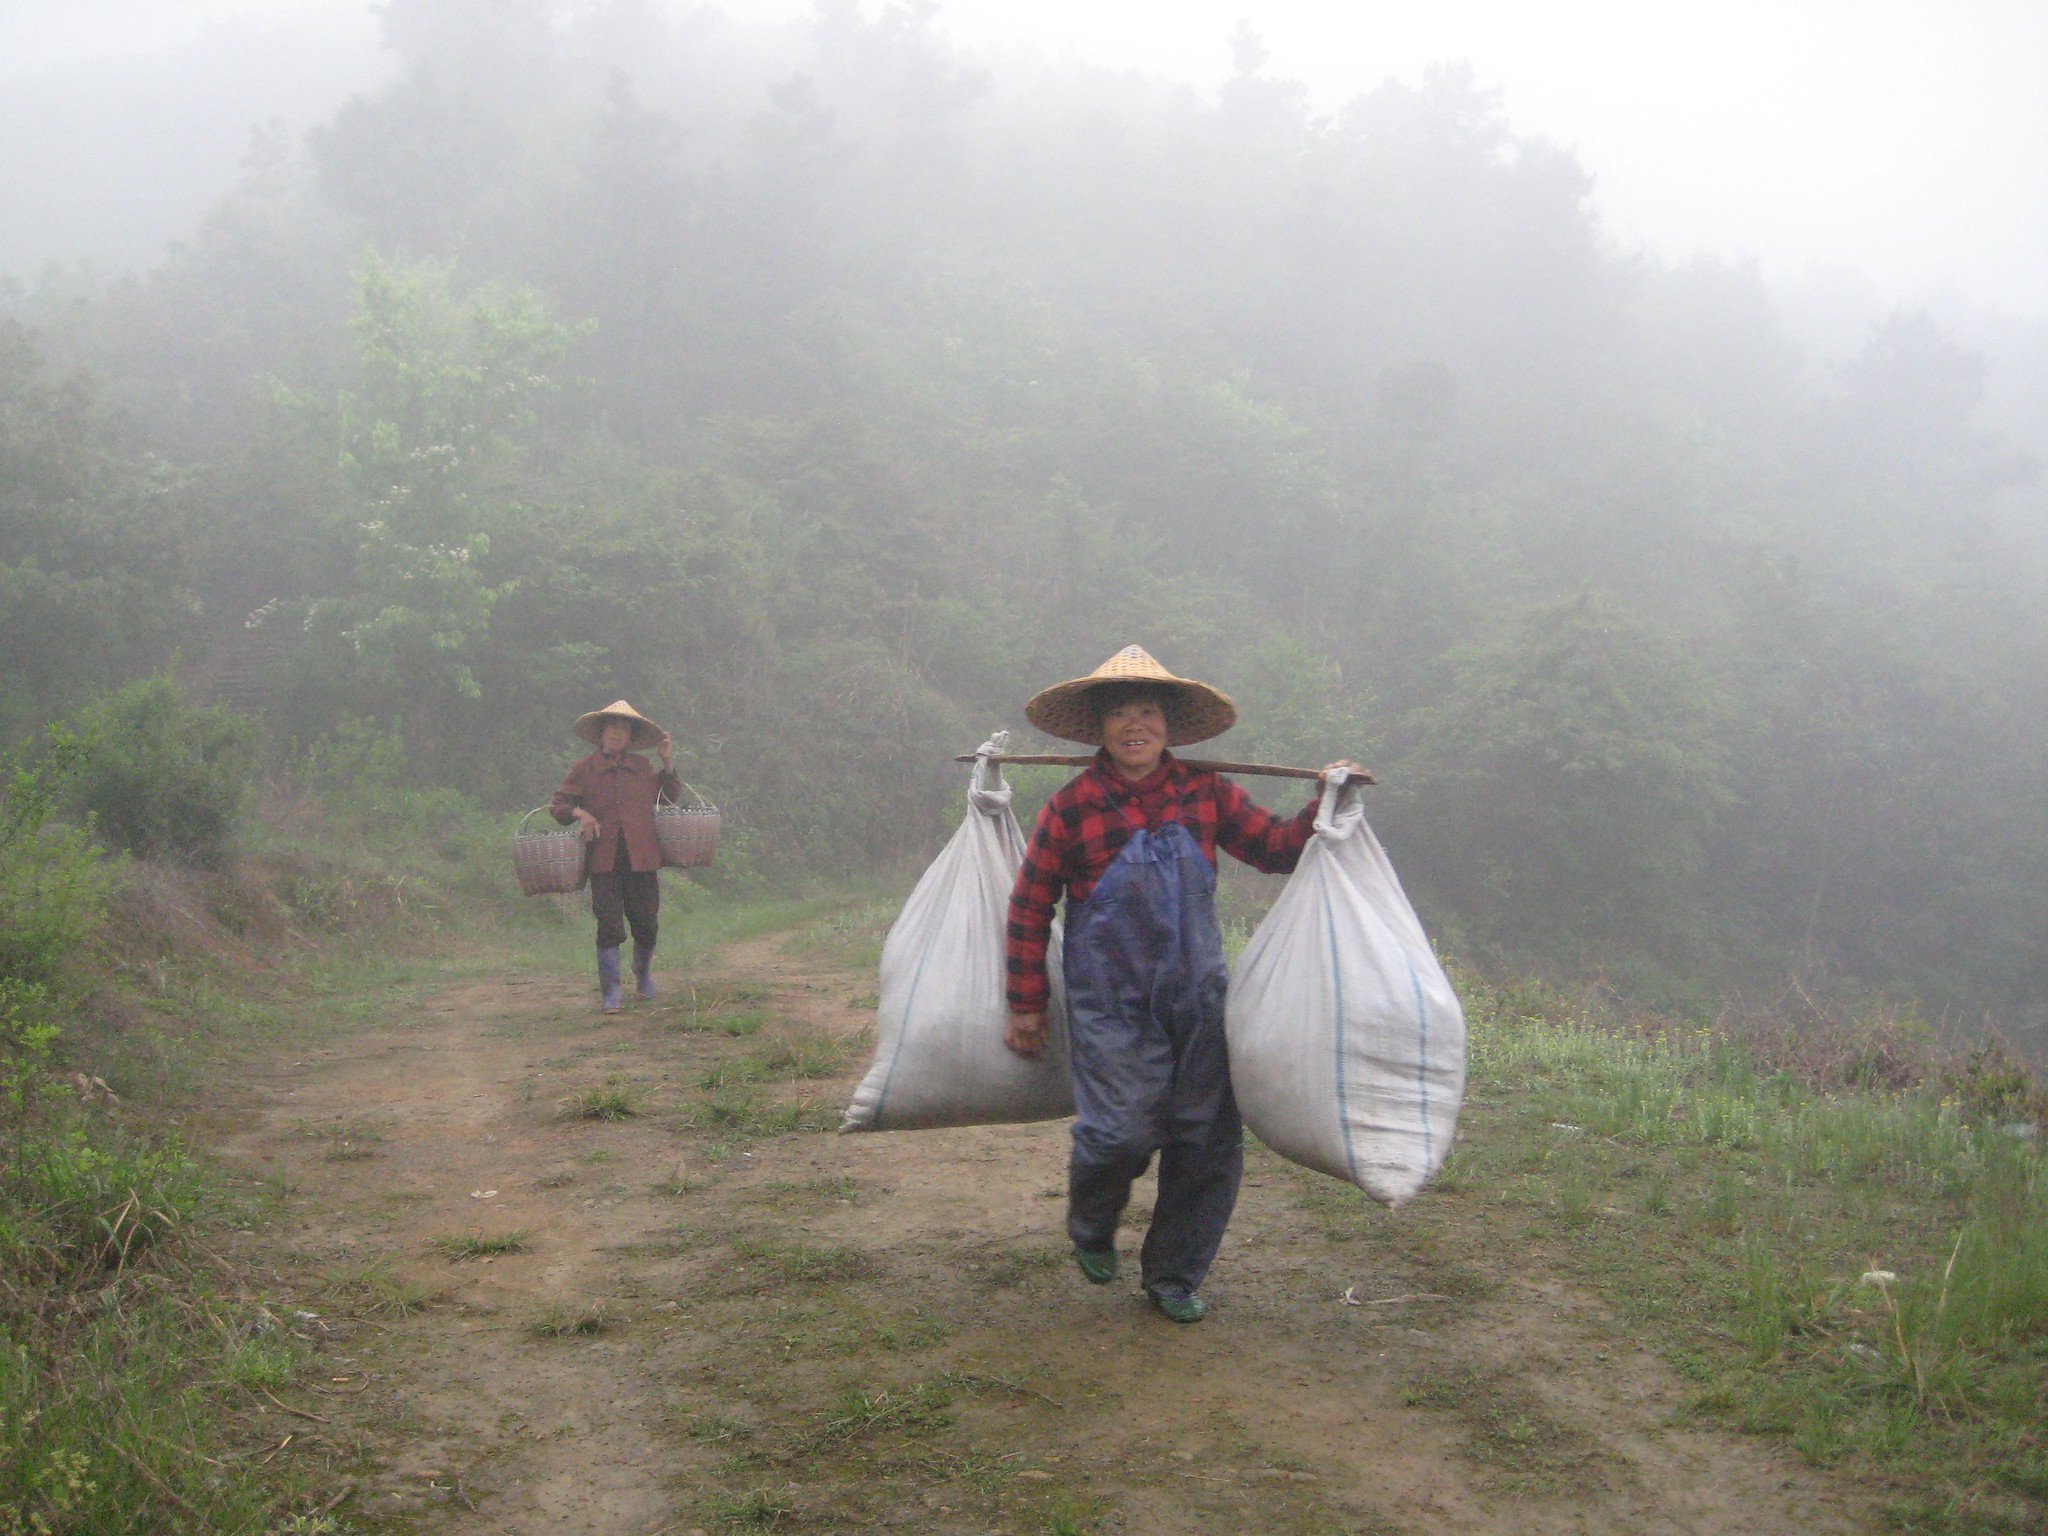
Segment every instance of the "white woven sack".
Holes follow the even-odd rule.
[[[1049,1048],[1038,1062],[1018,1057],[1002,1043],[1007,1022],[1005,942],[1008,902],[1024,853],[1025,841],[1010,806],[1013,792],[987,757],[1004,749],[1005,733],[982,746],[970,777],[969,814],[916,886],[887,937],[881,958],[877,1057],[845,1111],[842,1131],[904,1129],[1035,1121],[1069,1116],[1074,1108],[1061,968],[1060,929],[1055,922],[1047,958],[1053,993],[1048,1011]]]
[[[1358,791],[1334,781],[1324,792],[1313,835],[1290,879],[1233,970],[1226,1021],[1232,1081],[1244,1121],[1259,1139],[1293,1162],[1356,1184],[1374,1199],[1397,1209],[1419,1192],[1450,1151],[1464,1087],[1466,1039],[1462,1009],[1358,801]]]

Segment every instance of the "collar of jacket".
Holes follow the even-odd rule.
[[[623,770],[634,773],[652,772],[652,766],[644,756],[630,750],[615,754],[606,753],[601,750],[594,755],[597,767],[604,771]]]
[[[1159,766],[1142,780],[1133,781],[1125,778],[1115,765],[1106,748],[1099,748],[1093,768],[1113,796],[1120,798],[1141,798],[1156,793],[1177,780],[1181,765],[1170,750],[1163,750]]]

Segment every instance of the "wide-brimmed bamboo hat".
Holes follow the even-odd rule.
[[[662,728],[642,715],[625,700],[621,699],[604,708],[584,714],[577,719],[572,729],[576,736],[594,745],[601,745],[603,725],[607,719],[616,718],[628,722],[633,730],[628,746],[635,750],[658,746],[663,733]]]
[[[1160,689],[1167,697],[1168,746],[1181,746],[1205,740],[1227,731],[1236,721],[1236,706],[1228,696],[1211,685],[1172,674],[1140,646],[1130,644],[1108,659],[1090,674],[1043,689],[1026,704],[1025,713],[1032,724],[1045,734],[1090,745],[1101,745],[1101,724],[1089,696],[1092,690],[1111,684],[1146,684]]]

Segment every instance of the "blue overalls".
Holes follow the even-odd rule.
[[[1176,820],[1134,833],[1084,901],[1067,903],[1064,968],[1077,1118],[1073,1126],[1068,1231],[1078,1249],[1108,1251],[1135,1178],[1144,1172],[1154,1151],[1161,1153],[1157,1199],[1141,1254],[1141,1283],[1153,1294],[1180,1298],[1196,1292],[1217,1252],[1237,1197],[1243,1166],[1241,1123],[1229,1078],[1224,1026],[1227,969],[1214,903],[1216,871],[1192,834]]]

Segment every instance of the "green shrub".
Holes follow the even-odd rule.
[[[185,704],[168,678],[156,677],[137,682],[96,702],[82,713],[75,728],[52,727],[52,743],[77,747],[77,764],[69,779],[69,797],[76,810],[90,817],[98,836],[108,844],[142,856],[170,857],[214,868],[227,860],[253,779],[253,723],[221,706],[195,708]]]
[[[49,992],[40,984],[0,976],[0,1127],[4,1127],[8,1171],[15,1172],[24,1166],[30,1130],[47,1078],[51,1056],[60,1032],[50,1017]]]
[[[233,1460],[234,1408],[250,1387],[282,1387],[303,1351],[261,1309],[227,1293],[213,1267],[183,1254],[177,1231],[218,1194],[177,1144],[146,1142],[51,1103],[16,1158],[0,1169],[0,1536],[123,1531],[265,1531],[295,1488],[274,1469]]]
[[[53,828],[50,824],[62,785],[78,759],[75,745],[61,742],[53,753],[33,767],[16,761],[0,780],[0,982],[45,987],[62,994],[81,988],[84,970],[75,963],[77,950],[94,937],[104,917],[107,878],[97,850],[84,830]]]
[[[471,798],[452,788],[432,786],[424,783],[396,723],[386,732],[361,717],[342,716],[328,732],[299,753],[294,772],[315,791],[329,811],[359,828],[381,832],[395,841],[429,845],[474,834],[490,824]]]
[[[12,1171],[7,1195],[35,1215],[45,1258],[70,1278],[88,1277],[100,1270],[122,1268],[169,1238],[198,1209],[204,1187],[200,1170],[177,1140],[149,1141],[75,1120],[55,1125],[31,1144],[20,1167]]]

